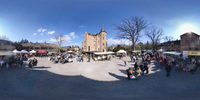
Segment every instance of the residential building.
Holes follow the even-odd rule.
[[[23,48],[24,49],[28,51],[35,50],[35,51],[44,50],[48,52],[50,52],[57,51],[58,45],[53,43],[37,43],[39,42],[33,43],[32,42],[28,43],[22,44]]]
[[[0,38],[0,51],[11,51],[15,49],[15,47],[11,41],[7,40],[1,40]]]
[[[180,42],[181,48],[181,52],[184,51],[195,51],[199,50],[199,37],[200,35],[197,34],[192,32],[188,32],[184,34],[183,34],[179,37],[181,37],[181,44]]]
[[[196,51],[200,50],[199,45],[200,47],[200,41],[199,39],[200,35],[197,34],[193,32],[188,32],[183,34],[179,37],[181,37],[180,40],[172,41],[161,43],[157,46],[158,49],[162,49],[161,48],[167,51],[176,51],[180,52],[185,51]]]
[[[101,30],[99,33],[95,34],[90,33],[86,32],[85,31],[84,38],[82,44],[82,49],[84,52],[97,51],[102,52],[106,52],[107,46],[107,33],[104,29],[103,26]]]
[[[157,49],[163,49],[167,51],[175,51],[180,52],[180,40],[175,40],[177,41],[171,41],[160,43],[157,47]]]

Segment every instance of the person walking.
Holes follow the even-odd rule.
[[[194,63],[196,62],[192,62],[189,66],[189,69],[192,74],[194,74],[195,68],[195,64]]]
[[[36,58],[34,58],[33,61],[33,66],[37,66],[37,64],[38,62]]]
[[[149,70],[148,72],[148,65],[146,61],[144,63],[144,68],[146,72],[145,74],[148,74]]]
[[[143,63],[139,66],[140,68],[142,73],[141,74],[143,75],[145,70],[143,64]]]
[[[127,65],[127,61],[125,59],[124,61],[124,67],[128,66]]]
[[[135,69],[136,70],[138,66],[137,62],[136,61],[134,67]]]
[[[170,75],[171,67],[171,63],[170,60],[167,64],[165,70],[166,68],[166,76],[169,77]]]
[[[132,63],[133,60],[133,55],[131,53],[130,57]]]

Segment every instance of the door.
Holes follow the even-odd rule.
[[[90,51],[90,46],[88,46],[88,51]]]

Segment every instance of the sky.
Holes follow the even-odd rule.
[[[114,24],[120,24],[122,19],[126,19],[132,16],[136,16],[141,17],[153,26],[161,28],[165,31],[163,36],[171,36],[175,39],[180,39],[180,35],[190,31],[194,32],[199,34],[200,30],[200,5],[199,7],[200,1],[198,0],[0,0],[0,35],[3,35],[9,38],[13,42],[22,40],[23,39],[27,39],[31,42],[41,42],[54,43],[55,41],[54,36],[57,35],[62,34],[65,36],[66,42],[61,45],[65,46],[72,45],[76,45],[81,46],[84,36],[85,31],[92,33],[99,33],[103,26],[107,34],[107,39],[108,45],[115,44],[131,44],[131,42],[127,40],[116,39],[116,33],[118,32],[115,28]],[[149,39],[144,35],[145,31],[141,32],[140,42],[146,43]],[[164,40],[160,41],[163,42]]]

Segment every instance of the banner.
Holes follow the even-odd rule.
[[[188,51],[188,55],[191,56],[200,56],[200,51]]]

